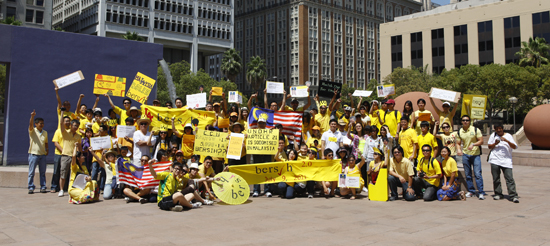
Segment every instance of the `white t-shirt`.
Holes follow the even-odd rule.
[[[138,146],[137,142],[140,141],[146,141],[148,140],[150,135],[151,135],[151,131],[150,133],[149,130],[145,136],[140,130],[134,132],[133,139],[134,144],[133,153],[133,164],[136,166],[142,166],[140,161],[142,156],[143,155],[147,155],[151,157],[152,158],[150,154],[150,150],[151,146],[144,145],[142,146]],[[151,140],[152,145],[155,145],[156,141],[156,137],[154,135]]]
[[[340,142],[342,141],[342,137],[341,132],[338,131],[338,130],[333,133],[333,132],[329,130],[322,134],[321,141],[325,141],[325,149],[331,149],[333,152],[335,159],[337,156],[337,150],[338,150],[340,146]]]
[[[497,139],[501,140],[490,153],[489,163],[507,168],[512,168],[512,152],[513,150],[507,142],[500,139],[504,138],[512,143],[516,144],[511,134],[506,133],[502,136],[498,136],[496,133],[491,135],[488,141],[488,144],[494,144]]]
[[[383,151],[382,149],[384,145],[384,144],[381,137],[377,137],[377,139],[373,139],[370,135],[366,140],[366,141],[363,152],[363,156],[367,158],[365,159],[374,159],[373,152],[374,154],[374,147],[381,149],[381,151]]]
[[[365,115],[364,119],[361,115],[361,120],[364,126],[366,126],[368,122],[372,121],[371,120],[369,116],[367,115]]]

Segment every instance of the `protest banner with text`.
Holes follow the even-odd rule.
[[[338,99],[342,90],[342,84],[340,83],[323,80],[319,80],[318,94],[321,98],[322,97],[332,98],[334,95],[334,90],[337,89],[338,93],[336,98]]]
[[[132,84],[127,93],[126,92],[126,97],[128,97],[142,104],[144,104],[153,88],[156,81],[153,79],[139,72],[138,72],[134,79]]]
[[[462,106],[461,115],[469,115],[472,119],[476,119],[481,120],[485,119],[487,96],[481,95],[471,95],[465,94],[463,98]]]
[[[90,138],[90,144],[94,151],[95,150],[106,149],[110,149],[112,146],[112,141],[110,136],[105,136],[103,137],[94,137]]]
[[[250,154],[273,155],[277,153],[278,145],[279,133],[279,129],[247,129],[246,149],[246,153]]]
[[[436,88],[431,88],[431,90],[429,94],[430,97],[433,98],[439,99],[445,101],[451,101],[455,103],[457,103],[459,100],[460,96],[460,92],[458,92],[447,90]]]
[[[230,140],[228,144],[227,158],[230,159],[240,160],[242,153],[242,148],[245,136],[244,134],[236,133],[231,133],[230,138]]]
[[[266,81],[266,91],[267,93],[278,94],[284,94],[284,83],[278,82]]]
[[[125,91],[126,85],[126,78],[119,77],[99,74],[95,75],[93,94],[107,94],[111,96],[124,97],[126,90]]]
[[[199,94],[194,94],[186,95],[186,101],[189,108],[194,109],[201,108],[205,108],[207,103],[206,93],[197,93]]]
[[[81,71],[81,70],[75,72],[64,76],[57,79],[53,80],[53,82],[57,87],[61,89],[62,88],[85,79],[84,78],[84,77]]]
[[[190,109],[186,108],[175,108],[169,109],[165,107],[158,107],[146,105],[142,105],[142,113],[146,115],[151,121],[151,126],[160,128],[161,126],[165,125],[171,128],[171,121],[172,117],[175,117],[174,123],[177,130],[183,131],[185,124],[190,123],[194,126],[198,126],[199,129],[205,129],[206,126],[214,123],[215,119],[215,112],[211,111],[206,111]]]
[[[220,158],[226,158],[228,139],[227,141],[228,133],[219,132],[217,131],[201,130],[199,129],[196,133],[195,137],[194,152],[195,155],[208,156]]]

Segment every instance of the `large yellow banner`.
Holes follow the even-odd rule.
[[[337,181],[342,169],[342,167],[339,160],[305,160],[301,161],[274,162],[259,164],[241,165],[229,166],[229,171],[239,175],[245,179],[248,184],[264,184],[284,182],[320,181]]]
[[[277,153],[278,145],[279,133],[279,129],[247,129],[246,148],[246,154],[252,154],[273,155]]]
[[[138,72],[131,85],[126,95],[128,97],[142,104],[145,102],[149,95],[156,81],[156,80],[153,79],[139,72]]]
[[[99,74],[95,75],[93,94],[107,94],[111,96],[124,97],[126,85],[126,78],[119,77]]]
[[[171,121],[172,117],[175,117],[175,126],[178,131],[183,131],[185,124],[190,123],[194,126],[198,126],[198,129],[204,129],[208,125],[212,125],[215,120],[215,113],[212,111],[207,111],[188,109],[186,107],[178,109],[176,108],[169,109],[165,107],[158,107],[146,105],[141,105],[142,112],[152,121],[151,125],[154,127],[160,127],[164,125],[171,129]]]
[[[222,158],[226,157],[228,141],[227,138],[229,133],[217,132],[219,131],[201,130],[199,129],[196,133],[195,137],[194,152],[195,155],[208,156]]]

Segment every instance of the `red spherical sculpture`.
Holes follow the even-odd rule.
[[[523,124],[525,134],[531,143],[539,147],[547,149],[550,148],[550,104],[544,104],[536,107],[529,111],[524,120],[524,126]]]
[[[431,107],[429,94],[424,92],[409,92],[399,96],[395,99],[396,105],[395,104],[395,109],[401,111],[399,112],[403,112],[404,108],[404,105],[407,100],[411,101],[413,105],[413,111],[419,110],[418,109],[417,103],[418,99],[423,98],[426,102],[425,109],[431,112],[437,120],[438,118],[435,110],[432,106]],[[436,106],[441,110],[443,109],[442,105],[442,101],[438,99],[434,99],[435,106]]]

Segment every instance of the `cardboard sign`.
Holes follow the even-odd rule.
[[[227,146],[228,142],[227,139],[228,133],[219,132],[215,131],[203,130],[198,130],[195,136],[194,154],[196,155],[216,157],[219,158],[225,158],[227,153]]]
[[[471,95],[465,94],[463,98],[462,105],[461,115],[468,115],[473,119],[477,119],[481,120],[485,119],[487,97],[483,95]]]
[[[430,93],[429,92],[429,97],[439,99],[445,101],[451,101],[455,103],[459,102],[460,92],[451,91],[432,87]]]
[[[223,92],[223,88],[221,87],[212,87],[212,96],[222,96]]]
[[[266,81],[266,85],[267,93],[276,94],[284,94],[284,83],[268,81]]]
[[[417,121],[421,122],[424,121],[428,121],[428,123],[431,119],[431,114],[429,113],[419,113],[419,115]]]
[[[132,138],[136,129],[135,126],[130,126],[121,125],[117,126],[117,131],[116,133],[118,138],[123,138],[127,136],[127,137]]]
[[[106,136],[104,137],[96,137],[90,138],[90,143],[93,150],[108,149],[110,149],[112,146],[111,136]]]
[[[381,168],[377,177],[376,184],[368,184],[368,189],[369,191],[368,196],[371,201],[387,201],[388,199],[388,183],[387,179],[388,175],[388,170],[385,168]]]
[[[93,94],[107,94],[111,96],[124,97],[126,90],[125,91],[126,85],[126,78],[119,77],[106,75],[96,74],[95,77]]]
[[[393,84],[390,84],[386,85],[381,85],[377,86],[377,89],[378,97],[382,97],[382,98],[390,95],[394,95],[395,93],[395,85]]]
[[[142,104],[146,101],[156,81],[153,79],[139,72],[138,72],[134,79],[132,84],[127,93],[126,92],[126,97],[128,97]]]
[[[292,97],[301,98],[305,97],[309,97],[309,87],[307,86],[292,86],[290,89],[290,93]]]
[[[240,160],[242,153],[242,147],[244,140],[244,134],[236,133],[231,133],[227,152],[227,158],[230,159]]]
[[[207,103],[206,93],[200,93],[196,94],[186,95],[186,99],[187,105],[190,109],[205,108]]]
[[[64,76],[57,79],[53,80],[53,82],[58,88],[62,88],[85,79],[84,78],[84,77],[81,71],[82,70],[79,70],[75,72]]]
[[[342,84],[340,83],[323,80],[319,81],[318,93],[319,97],[323,97],[332,98],[334,95],[334,90],[338,88],[338,93],[336,97],[337,99],[341,96],[340,95],[342,88]]]
[[[352,96],[361,97],[369,97],[372,93],[374,91],[359,90],[355,90],[353,94],[352,95]]]
[[[242,104],[242,100],[243,96],[241,92],[235,91],[229,91],[229,97],[228,102],[231,103],[237,103]]]
[[[248,136],[246,140],[246,148],[247,154],[253,154],[272,155],[276,154],[278,149],[279,129],[248,129],[247,132]]]
[[[226,118],[222,119],[218,119],[218,128],[228,128],[229,126],[229,118]]]

